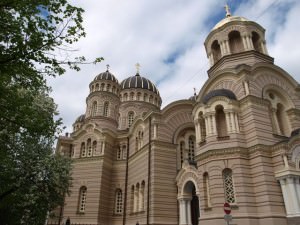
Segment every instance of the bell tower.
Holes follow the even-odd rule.
[[[265,29],[258,24],[243,17],[231,15],[228,5],[225,6],[226,12],[226,17],[215,25],[207,37],[204,44],[210,64],[210,68],[208,72],[209,76],[222,69],[229,68],[233,68],[241,64],[252,65],[259,62],[259,61],[273,63],[273,58],[269,57],[266,45],[265,36]]]

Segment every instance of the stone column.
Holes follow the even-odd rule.
[[[239,127],[238,116],[236,112],[234,113],[235,123],[236,131],[238,134],[240,130]]]
[[[299,199],[297,197],[296,186],[295,181],[295,177],[289,177],[286,179],[286,183],[288,190],[288,195],[290,206],[292,207],[291,212],[291,213],[295,215],[295,214],[300,215],[300,208]]]
[[[227,39],[225,40],[224,41],[224,45],[226,49],[227,54],[231,54],[230,48],[229,45],[229,40]]]
[[[246,35],[244,35],[240,38],[242,38],[243,45],[246,52],[249,48],[248,45],[246,38]]]
[[[232,131],[230,120],[230,112],[225,112],[226,122],[227,129],[228,133],[231,133]]]
[[[212,121],[212,134],[215,135],[217,134],[216,124],[216,120],[215,115],[211,115]]]
[[[208,55],[210,66],[213,66],[214,62],[213,55],[214,54],[210,53]]]
[[[280,130],[279,125],[276,114],[277,109],[275,108],[273,108],[271,109],[272,113],[272,117],[274,124],[275,131],[277,134],[281,134]]]
[[[252,35],[248,35],[247,37],[249,48],[249,50],[254,50],[254,48],[252,40]]]
[[[288,215],[290,211],[291,211],[288,198],[286,186],[286,180],[283,178],[279,180],[280,182],[282,193],[285,205],[286,211],[286,212]]]
[[[206,116],[205,119],[206,129],[207,127],[206,132],[207,136],[210,136],[211,132],[210,125],[209,116]]]
[[[232,127],[232,132],[235,133],[236,131],[236,126],[234,117],[234,113],[232,112],[230,112],[230,115]]]
[[[191,216],[191,200],[189,199],[185,201],[186,203],[186,213],[187,221],[187,225],[192,225]]]
[[[261,41],[260,45],[261,43],[261,48],[264,54],[268,55],[268,52],[266,46],[266,41],[265,40]]]
[[[249,85],[248,81],[244,81],[243,83],[244,85],[245,94],[248,95],[249,95],[250,91],[249,90]]]

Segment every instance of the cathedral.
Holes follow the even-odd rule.
[[[86,111],[75,120],[72,134],[59,137],[56,152],[72,159],[73,163],[71,195],[65,195],[65,204],[53,212],[54,216],[48,218],[47,224],[65,224],[67,220],[72,224],[91,225],[216,225],[230,224],[239,225],[295,225],[300,223],[300,86],[287,72],[274,64],[274,59],[268,54],[264,28],[255,22],[239,16],[232,16],[228,9],[226,17],[215,25],[206,38],[204,45],[210,65],[206,82],[195,96],[173,102],[161,109],[162,100],[158,88],[137,70],[136,74],[120,82],[108,69],[95,77],[89,85],[90,92],[86,99]],[[224,218],[224,203],[230,203],[231,215]]]

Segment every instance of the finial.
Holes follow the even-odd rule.
[[[107,70],[108,72],[110,67],[108,63],[106,66],[107,68]]]
[[[196,96],[197,96],[196,92],[196,88],[194,86],[193,90],[194,88],[194,98],[196,101]]]
[[[224,6],[226,13],[226,17],[230,17],[231,15],[230,8],[226,2],[226,5]]]
[[[135,64],[137,72],[136,73],[138,76],[140,68],[140,64],[138,63]]]

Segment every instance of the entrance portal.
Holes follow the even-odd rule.
[[[200,217],[199,208],[199,199],[197,195],[196,194],[196,189],[194,184],[192,181],[188,181],[184,186],[182,196],[178,198],[180,206],[180,225],[198,225],[199,215]]]

